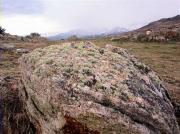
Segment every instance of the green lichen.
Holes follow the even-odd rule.
[[[49,59],[44,62],[47,64],[52,65],[54,61],[53,59]]]

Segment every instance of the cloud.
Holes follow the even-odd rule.
[[[46,32],[46,33],[66,31],[76,29],[95,29],[95,32],[99,32],[99,29],[110,29],[116,27],[122,27],[132,29],[137,28],[144,25],[148,23],[162,18],[176,16],[174,15],[180,14],[180,0],[3,0],[3,7],[5,14],[3,17],[5,21],[4,26],[6,26],[5,28],[14,33],[19,34],[24,33],[28,34],[30,31],[35,30],[41,33]],[[36,22],[38,25],[37,27]]]
[[[43,2],[42,2],[39,0],[2,0],[2,8],[3,12],[5,15],[20,14],[38,14],[42,12],[43,10]]]
[[[33,32],[37,32],[42,34],[46,33],[47,34],[51,34],[55,32],[60,31],[60,32],[66,30],[65,28],[55,22],[52,21],[42,16],[28,15],[15,15],[13,16],[8,16],[4,17],[4,18],[1,24],[5,29],[6,27],[7,32],[13,34],[21,35],[25,35],[29,34]]]
[[[106,28],[110,28],[118,26],[123,27],[128,27],[126,28],[133,27],[131,28],[136,27],[135,24],[140,25],[138,24],[143,24],[149,22],[165,17],[170,17],[176,15],[180,12],[179,8],[180,0],[124,0],[47,0],[44,3],[46,9],[44,13],[52,19],[59,22],[67,27],[71,29],[76,28],[90,29],[93,27]]]

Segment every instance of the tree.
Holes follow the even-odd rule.
[[[41,36],[39,33],[32,33],[29,35],[33,38],[37,38]]]
[[[0,34],[3,35],[5,34],[5,29],[0,26]]]

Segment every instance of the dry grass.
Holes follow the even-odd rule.
[[[0,80],[0,100],[1,98],[0,106],[2,107],[2,111],[0,111],[3,116],[2,121],[0,123],[4,124],[1,126],[3,127],[0,132],[0,133],[7,134],[24,134],[24,133],[28,134],[35,133],[35,127],[27,113],[25,108],[24,101],[22,101],[19,93],[17,84],[17,80],[12,77],[8,77],[1,77]]]
[[[47,43],[35,43],[19,42],[0,42],[0,44],[7,43],[14,44],[15,48],[12,50],[0,51],[0,76],[10,76],[19,77],[20,75],[18,65],[19,67],[18,62],[18,58],[23,54],[16,53],[16,49],[22,48],[29,49],[30,51],[36,48],[44,47],[47,46]]]

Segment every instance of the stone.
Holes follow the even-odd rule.
[[[0,44],[0,50],[4,50],[2,51],[7,50],[13,50],[15,46],[13,44],[3,43],[5,44]]]
[[[19,48],[20,49],[16,49],[16,53],[27,53],[31,50],[27,49]]]
[[[27,108],[30,117],[37,121],[43,134],[69,133],[72,134],[100,134],[98,133],[107,134],[161,134],[178,134],[180,133],[174,113],[174,109],[170,101],[168,93],[161,80],[149,67],[139,61],[124,49],[108,45],[104,48],[100,48],[91,43],[82,42],[72,44],[70,43],[66,43],[62,45],[54,45],[43,48],[39,48],[27,54],[24,54],[19,60],[22,77],[22,85],[24,86],[24,90],[20,90]]]

